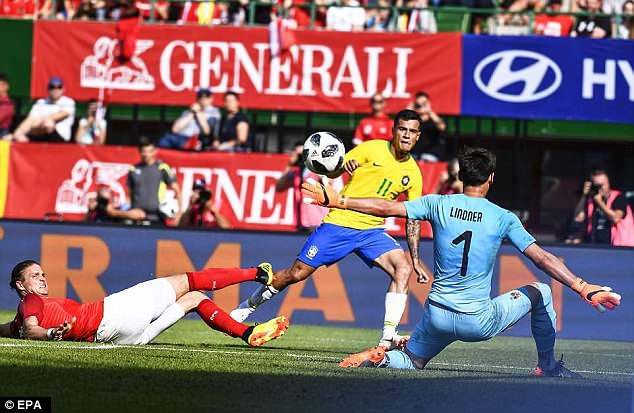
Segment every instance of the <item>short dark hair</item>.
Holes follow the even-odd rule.
[[[496,158],[494,154],[485,148],[477,147],[464,147],[458,155],[459,169],[459,179],[463,182],[465,186],[478,186],[484,184],[492,173],[494,173],[496,168]]]
[[[424,97],[428,99],[429,99],[429,94],[427,92],[423,91],[420,91],[415,94],[415,100],[419,99],[420,97]]]
[[[8,75],[7,77],[6,73],[0,73],[0,81],[3,81],[7,83],[9,82]]]
[[[422,122],[420,117],[417,112],[409,109],[405,109],[398,112],[395,116],[393,126],[395,130],[397,128],[400,120],[408,121],[411,120],[415,120],[419,122],[419,131],[421,130]]]
[[[238,101],[240,100],[239,95],[239,94],[235,92],[230,90],[231,91],[227,91],[224,96],[226,98],[228,96],[234,96]]]
[[[600,175],[604,175],[608,176],[607,172],[603,169],[595,169],[591,171],[590,176],[590,177],[594,177]]]
[[[375,100],[376,97],[379,96],[381,97],[382,102],[385,102],[385,98],[382,93],[376,92],[378,93],[374,93],[370,98],[370,104],[373,104]]]
[[[39,265],[38,261],[30,260],[24,260],[15,265],[11,273],[10,288],[17,290],[16,283],[18,281],[22,281],[23,277],[24,270],[33,265]]]
[[[154,144],[149,138],[145,136],[141,136],[139,140],[138,147],[139,151],[148,146],[154,146]]]

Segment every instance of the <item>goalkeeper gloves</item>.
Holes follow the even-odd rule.
[[[620,304],[621,297],[618,293],[610,292],[613,290],[609,287],[590,284],[580,278],[576,278],[571,287],[576,292],[587,302],[599,311],[603,312],[607,309],[612,310]]]
[[[346,209],[346,198],[338,193],[336,190],[329,186],[325,186],[320,182],[311,183],[309,182],[302,183],[302,193],[308,198],[308,203],[320,205],[326,207],[332,207],[342,209]]]

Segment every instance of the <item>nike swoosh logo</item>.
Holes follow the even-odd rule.
[[[373,166],[380,167],[382,167],[382,165],[380,165],[375,162],[373,162]]]

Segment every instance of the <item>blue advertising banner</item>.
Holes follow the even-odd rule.
[[[250,267],[264,261],[270,261],[277,270],[291,264],[305,239],[305,235],[295,234],[206,231],[98,226],[75,224],[38,223],[0,221],[0,272],[6,281],[0,283],[0,310],[15,310],[18,303],[17,295],[8,287],[10,271],[16,262],[26,259],[39,260],[47,274],[51,296],[65,296],[82,301],[100,300],[105,296],[154,277],[209,267]],[[558,322],[559,335],[566,338],[634,340],[634,331],[631,327],[634,320],[634,278],[631,273],[634,263],[634,250],[581,247],[553,247],[548,249],[566,262],[571,269],[594,283],[610,286],[623,295],[623,303],[617,311],[600,314],[579,298],[577,294],[541,273],[509,244],[501,248],[492,283],[492,294],[496,295],[535,281],[542,281],[551,285]],[[334,265],[321,269],[310,279],[292,286],[261,307],[255,315],[254,321],[263,321],[279,314],[290,316],[292,323],[315,324],[376,328],[378,333],[383,324],[384,296],[389,280],[379,269],[370,269],[357,257],[351,256]],[[410,331],[421,317],[422,306],[430,286],[417,283],[412,276],[409,303],[400,328],[401,332]],[[230,311],[258,286],[254,283],[246,283],[215,292],[213,299],[223,308]],[[524,336],[530,335],[529,316],[505,334]],[[430,241],[424,241],[421,248],[424,261],[431,266],[433,249]]]
[[[463,35],[463,54],[461,115],[492,116],[532,119],[553,119],[603,121],[626,123],[634,123],[634,42],[624,40],[542,37]]]

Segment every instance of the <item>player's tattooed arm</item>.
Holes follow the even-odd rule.
[[[420,232],[420,221],[415,219],[410,219],[408,218],[406,222],[406,236],[414,270],[417,275],[417,281],[420,283],[425,283],[429,281],[430,277],[430,271],[420,259],[419,254]]]

